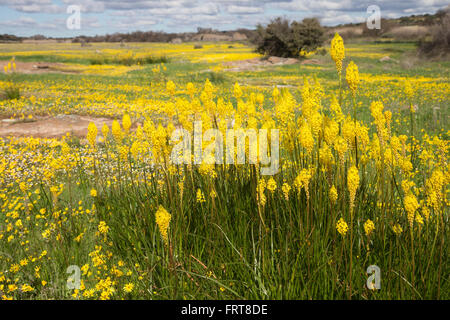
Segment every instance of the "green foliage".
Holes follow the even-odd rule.
[[[299,57],[302,50],[307,51],[313,51],[319,47],[323,42],[324,31],[317,19],[313,18],[306,18],[301,22],[293,21],[291,24],[288,20],[278,17],[265,27],[258,25],[257,28],[258,36],[256,40],[257,47],[257,51],[263,54],[284,57]]]
[[[90,64],[95,65],[99,65],[110,64],[130,66],[135,65],[157,64],[161,63],[165,63],[169,62],[169,58],[164,56],[156,57],[150,55],[143,57],[137,57],[130,55],[118,56],[112,57],[97,55],[89,59]]]

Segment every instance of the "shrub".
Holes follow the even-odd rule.
[[[265,27],[258,25],[257,28],[258,35],[255,40],[257,47],[257,52],[267,55],[282,57],[300,57],[300,51],[313,51],[323,43],[324,31],[319,22],[316,18],[307,18],[300,22],[294,21],[291,23],[287,20],[279,17],[272,21]]]
[[[450,9],[447,9],[445,16],[443,16],[440,22],[432,27],[431,28],[431,35],[432,35],[430,40],[424,40],[420,41],[419,46],[419,53],[428,57],[443,57],[449,55],[450,51]]]
[[[150,55],[142,57],[136,57],[127,53],[126,55],[121,55],[112,57],[102,56],[100,55],[89,58],[90,65],[97,65],[110,64],[130,66],[135,65],[157,64],[162,63],[168,63],[170,59],[165,56],[158,56],[160,57]]]
[[[362,36],[365,37],[379,37],[384,35],[394,28],[394,27],[398,27],[396,22],[389,19],[384,19],[383,17],[380,21],[380,29],[368,29],[366,24],[364,22],[363,27]]]

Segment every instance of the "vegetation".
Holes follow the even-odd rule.
[[[6,82],[3,88],[3,93],[4,99],[10,100],[15,99],[19,99],[21,95],[20,87],[16,79],[16,64],[13,58],[4,68],[4,71],[7,76]]]
[[[431,39],[427,40],[425,39],[421,41],[419,48],[419,52],[426,56],[431,57],[448,57],[450,54],[450,9],[448,9],[442,17],[439,23],[433,26],[432,31]]]
[[[258,38],[256,39],[257,51],[262,54],[283,57],[300,57],[302,52],[315,51],[323,42],[324,31],[317,19],[313,18],[307,18],[300,22],[294,21],[290,23],[288,20],[279,17],[272,21],[265,27],[258,25],[257,30],[258,34]]]
[[[316,65],[281,65],[255,69],[238,69],[240,60],[258,57],[251,48],[238,43],[205,44],[202,49],[194,49],[192,44],[135,44],[129,49],[100,43],[84,48],[70,44],[51,44],[37,49],[26,44],[0,45],[0,56],[30,61],[42,55],[65,60],[68,67],[83,62],[81,74],[54,73],[16,74],[24,93],[19,99],[0,101],[0,116],[16,119],[75,114],[112,119],[112,125],[98,126],[92,123],[83,137],[72,134],[56,139],[6,136],[0,137],[0,299],[403,299],[450,299],[450,269],[447,262],[448,243],[449,147],[449,61],[421,61],[408,68],[392,61],[383,63],[378,60],[387,54],[399,61],[415,53],[414,43],[360,43],[346,44],[336,35],[331,46],[326,44],[327,55],[312,54]],[[245,128],[280,130],[280,166],[277,175],[261,176],[261,165],[194,164],[176,165],[169,161],[174,142],[169,141],[174,129],[183,127],[192,135],[193,121],[202,120],[203,129]],[[98,49],[112,56],[132,50],[135,55],[165,53],[171,60],[165,65],[90,65],[89,59]],[[373,264],[381,268],[381,290],[367,289],[367,268]],[[72,286],[75,275],[66,273],[71,265],[80,267],[80,287]],[[9,74],[0,74],[0,87],[8,83]],[[229,71],[223,61],[237,63]]]

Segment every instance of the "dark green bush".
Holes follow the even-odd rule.
[[[324,30],[316,18],[307,18],[300,22],[294,21],[290,23],[288,20],[279,17],[272,21],[265,27],[258,25],[257,30],[258,35],[255,40],[257,47],[257,52],[267,55],[282,57],[300,57],[300,53],[302,50],[307,51],[314,51],[324,42]]]

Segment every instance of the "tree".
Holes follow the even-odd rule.
[[[323,39],[324,31],[319,22],[316,18],[306,18],[301,22],[293,21],[291,24],[288,20],[278,17],[270,22],[266,27],[259,25],[257,27],[257,33],[258,35],[255,40],[257,47],[257,51],[263,54],[284,57],[299,57],[302,50],[313,51],[323,43]]]

